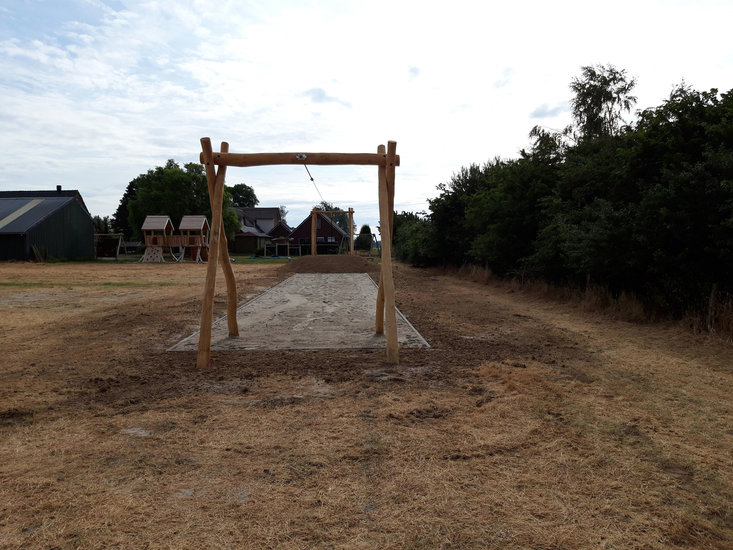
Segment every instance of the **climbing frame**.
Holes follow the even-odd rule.
[[[205,165],[212,213],[210,248],[204,292],[197,360],[197,367],[206,368],[210,367],[214,293],[218,259],[221,252],[222,266],[227,283],[227,317],[230,337],[238,337],[236,284],[228,254],[222,218],[224,182],[227,166],[241,167],[294,164],[327,165],[373,165],[378,167],[378,180],[382,255],[380,279],[376,308],[375,331],[380,334],[386,332],[387,350],[387,362],[399,363],[395,301],[395,291],[391,259],[391,247],[393,216],[395,168],[401,162],[396,152],[396,142],[390,140],[386,149],[383,144],[379,146],[376,153],[265,153],[243,154],[229,153],[228,143],[222,141],[220,153],[213,152],[210,139],[204,136],[201,140],[202,150],[200,160]]]

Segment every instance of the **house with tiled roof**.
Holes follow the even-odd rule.
[[[236,253],[254,253],[260,249],[264,249],[271,239],[270,231],[280,224],[281,220],[280,208],[276,207],[231,207],[238,217],[240,222],[240,229],[235,235],[234,241],[230,245],[230,249]]]

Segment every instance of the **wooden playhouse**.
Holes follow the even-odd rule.
[[[210,233],[210,226],[206,217],[202,215],[187,215],[183,217],[179,226],[179,234],[180,246],[190,251],[189,254],[192,260],[198,263],[203,263],[208,257],[208,249]]]
[[[150,215],[145,218],[142,228],[146,248],[140,262],[165,262],[162,248],[171,246],[171,237],[173,236],[174,226],[169,216],[163,215]]]

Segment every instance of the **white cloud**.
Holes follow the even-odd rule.
[[[536,108],[530,113],[530,117],[543,119],[548,118],[553,118],[570,111],[570,107],[565,101],[552,106],[544,103]]]

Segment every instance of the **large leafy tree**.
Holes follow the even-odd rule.
[[[631,177],[638,182],[639,196],[635,226],[642,291],[656,308],[680,314],[689,309],[703,309],[707,303],[712,289],[733,292],[733,157],[733,90],[723,94],[714,89],[707,92],[697,92],[682,84],[674,89],[669,98],[662,106],[642,112],[634,133],[634,147],[629,157]]]
[[[437,249],[439,241],[436,234],[435,225],[422,213],[403,212],[394,214],[394,233],[393,240],[395,255],[399,260],[408,262],[417,266],[429,266],[443,261]]]
[[[475,236],[475,231],[466,220],[466,210],[469,206],[474,194],[485,188],[486,166],[482,167],[477,164],[473,164],[467,168],[463,166],[459,172],[455,173],[447,184],[441,182],[438,186],[441,195],[429,201],[431,213],[429,219],[434,229],[432,236],[433,242],[431,250],[436,262],[447,264],[460,265],[469,260],[469,255],[473,240]],[[416,227],[421,224],[416,223],[411,226]]]
[[[584,140],[568,150],[553,196],[542,204],[546,219],[539,232],[531,262],[542,274],[555,280],[580,282],[589,281],[606,286],[615,294],[625,291],[642,298],[649,311],[677,315],[706,309],[714,292],[729,292],[733,278],[733,145],[733,93],[696,92],[683,85],[676,88],[662,106],[640,112],[638,122],[616,135]]]
[[[572,113],[578,129],[580,139],[593,139],[601,136],[616,135],[621,128],[624,121],[623,114],[629,112],[636,103],[637,98],[631,94],[636,84],[635,78],[628,77],[625,70],[620,70],[610,65],[585,66],[581,68],[581,76],[572,80],[570,86],[575,95],[571,102]]]
[[[112,227],[116,232],[123,233],[126,239],[131,239],[136,232],[129,223],[129,215],[128,204],[136,199],[137,189],[136,179],[129,183],[111,220]]]
[[[112,227],[109,216],[100,217],[98,214],[93,217],[94,230],[96,234],[107,234],[112,232],[111,229]]]
[[[227,185],[226,189],[230,194],[232,202],[232,206],[239,207],[253,207],[260,203],[256,196],[253,188],[243,183],[242,183],[229,187]]]
[[[372,246],[372,234],[370,226],[366,224],[361,227],[359,234],[354,242],[354,248],[357,250],[370,250]]]
[[[115,226],[123,230],[123,223],[126,223],[130,235],[141,238],[141,227],[146,215],[169,215],[176,228],[184,215],[206,215],[211,221],[211,212],[208,193],[208,186],[203,165],[196,163],[188,163],[181,167],[171,158],[164,167],[157,167],[139,176],[130,182],[115,216]],[[239,223],[236,214],[229,208],[232,204],[231,195],[225,191],[223,217],[226,234],[231,238],[239,227]],[[127,207],[127,219],[120,215],[123,204]]]
[[[517,270],[523,258],[531,255],[541,218],[540,205],[556,184],[558,170],[555,165],[534,159],[532,155],[525,153],[525,157],[511,161],[499,161],[485,166],[486,180],[485,187],[473,195],[466,210],[466,222],[475,235],[469,255],[473,260],[491,267],[492,271],[501,275]]]

